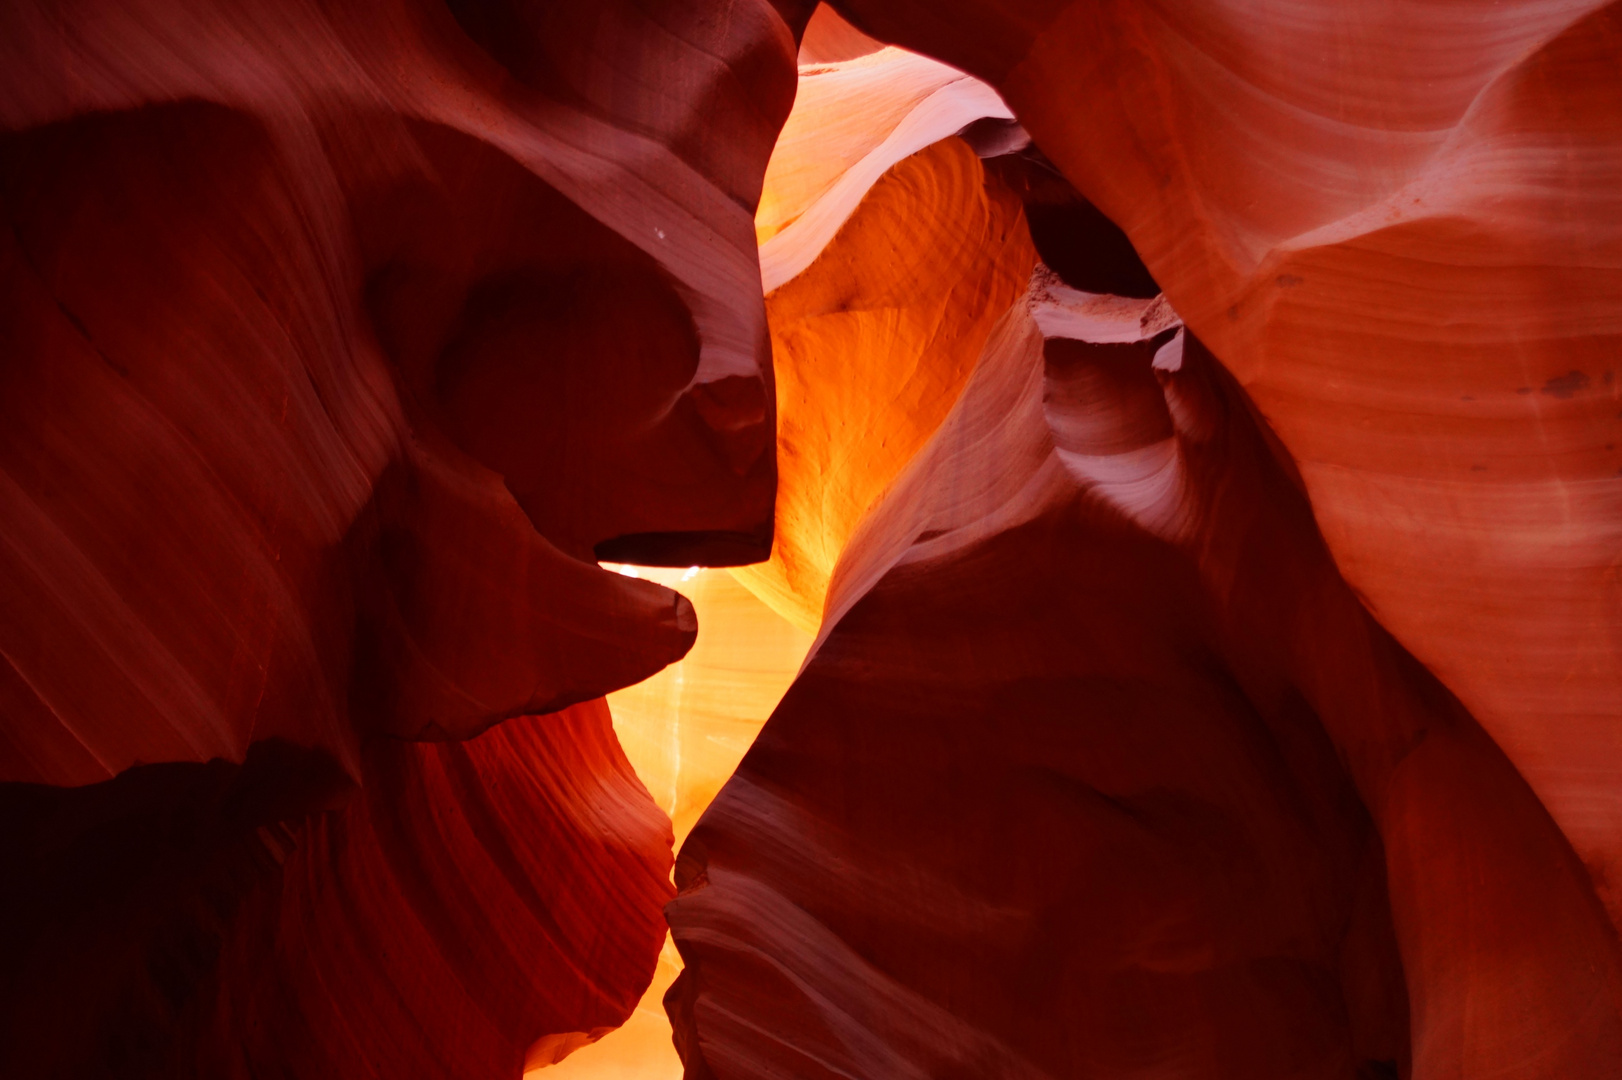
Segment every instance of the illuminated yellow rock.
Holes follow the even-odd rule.
[[[974,366],[993,322],[1024,290],[1035,258],[1017,199],[986,176],[978,158],[960,139],[948,138],[894,165],[875,185],[810,267],[766,297],[777,381],[779,478],[775,544],[770,562],[733,570],[738,580],[794,624],[812,632],[820,623],[828,579],[842,549],[867,510],[945,418]]]
[[[672,817],[677,848],[733,771],[797,672],[813,639],[769,609],[724,570],[617,567],[621,572],[675,588],[692,601],[699,620],[698,640],[684,659],[643,682],[608,696],[615,731],[628,758],[658,805]],[[627,1023],[598,1042],[578,1049],[543,1074],[547,1080],[680,1080],[682,1069],[671,1042],[671,1030],[661,999],[682,965],[668,936],[652,982]]]

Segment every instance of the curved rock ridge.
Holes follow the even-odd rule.
[[[855,59],[884,49],[884,44],[859,31],[826,4],[818,2],[806,23],[800,42],[798,59],[801,66],[818,65]]]
[[[693,602],[701,628],[689,655],[643,682],[608,696],[615,733],[637,774],[671,821],[678,846],[726,781],[795,676],[813,639],[771,610],[724,569],[619,567],[619,571],[680,589]],[[625,1025],[551,1069],[544,1080],[678,1080],[683,1070],[661,1000],[681,968],[680,956],[667,940],[653,979]]]
[[[555,1066],[634,1015],[632,1038],[591,1048],[561,1075],[670,1075],[649,1048],[672,1032],[688,1078],[1173,1076],[1217,1080],[1596,1080],[1622,1072],[1622,84],[1622,3],[1591,0],[1286,5],[1130,0],[703,0],[391,0],[300,5],[257,0],[14,0],[0,14],[0,806],[0,1076],[504,1078]]]
[[[773,386],[752,221],[769,152],[794,95],[796,36],[808,13],[790,5],[387,1],[383,4],[24,2],[0,9],[0,339],[0,801],[7,807],[0,907],[8,913],[0,1073],[69,1076],[504,1076],[555,1059],[626,1017],[654,970],[671,835],[617,749],[600,698],[681,658],[697,632],[691,603],[666,587],[599,569],[598,554],[686,566],[757,561],[769,552],[775,483]]]
[[[1601,1076],[1622,1056],[1622,952],[1582,862],[1514,766],[1452,695],[1376,623],[1339,575],[1288,457],[1211,354],[1167,313],[1161,330],[1142,333],[1148,302],[1119,300],[1136,318],[1098,319],[1100,304],[1037,273],[1036,288],[1002,317],[952,412],[852,538],[833,577],[822,633],[806,666],[735,775],[682,847],[669,919],[687,968],[666,999],[689,1076],[1068,1076],[1170,1069],[1196,1077]]]
[[[1009,4],[844,0],[837,8],[863,31],[958,66],[995,86],[1036,142],[1083,195],[1124,229],[1168,297],[1238,380],[1292,453],[1336,563],[1384,624],[1461,698],[1516,763],[1581,853],[1618,923],[1622,920],[1622,584],[1615,556],[1622,544],[1622,383],[1614,360],[1622,324],[1622,231],[1615,198],[1622,175],[1622,8],[1595,0],[1505,3],[1486,10],[1455,4],[1274,6],[1032,0]]]
[[[670,830],[617,747],[606,707],[598,700],[553,716],[513,719],[470,741],[449,743],[372,742],[362,756],[362,788],[338,808],[299,818],[311,796],[331,796],[336,775],[281,743],[258,743],[241,770],[219,763],[140,766],[106,783],[73,789],[13,784],[0,789],[7,818],[0,1068],[7,1076],[298,1077],[351,1076],[514,1077],[526,1060],[549,1060],[624,1020],[647,981],[664,929],[658,908],[669,895]]]
[[[465,737],[501,717],[553,710],[636,680],[680,655],[692,634],[672,594],[573,562],[600,547],[649,562],[748,561],[768,551],[773,483],[771,382],[750,219],[764,162],[793,93],[793,35],[768,4],[746,5],[721,25],[696,8],[656,16],[630,5],[552,5],[544,16],[494,4],[395,3],[364,15],[344,7],[292,17],[252,2],[217,8],[87,2],[70,6],[11,4],[1,16],[0,187],[13,228],[7,231],[4,492],[8,530],[0,570],[8,611],[0,686],[10,717],[0,775],[15,781],[89,783],[141,761],[241,759],[253,738],[281,737],[356,762],[349,712],[358,706],[365,728],[419,737]],[[533,17],[547,26],[592,30],[597,68],[544,34],[503,38],[501,19]],[[736,112],[725,140],[702,137],[712,117]],[[464,631],[445,605],[490,615]],[[492,662],[484,638],[512,637]]]
[[[778,393],[776,542],[769,562],[731,572],[783,616],[813,634],[821,621],[828,580],[840,553],[868,509],[944,418],[971,371],[997,313],[1021,293],[1035,258],[1016,198],[987,173],[964,141],[950,137],[889,167],[814,263],[767,297]]]
[[[376,1075],[516,1076],[523,1060],[549,1061],[616,1026],[631,1012],[664,931],[657,910],[669,895],[669,828],[617,747],[605,705],[598,700],[555,716],[512,720],[469,742],[430,745],[380,743],[365,781],[364,802],[347,813],[324,816],[286,864],[275,947],[278,984],[245,1001],[217,999],[215,1032],[238,1075],[256,1075],[263,1062],[282,1060],[287,1075]],[[262,961],[249,955],[240,982],[249,986]],[[372,1003],[364,1024],[350,1020],[356,1002]],[[308,1032],[308,1046],[287,1037]]]
[[[763,289],[768,295],[806,270],[833,240],[872,186],[897,162],[985,118],[1011,120],[1011,113],[987,84],[926,57],[891,47],[848,60],[801,66],[798,94],[768,164],[756,223]]]

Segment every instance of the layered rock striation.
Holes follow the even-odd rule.
[[[1239,382],[1291,453],[1336,563],[1382,623],[1453,690],[1515,762],[1590,866],[1615,922],[1622,922],[1622,730],[1622,604],[1615,556],[1622,541],[1622,388],[1616,366],[1622,239],[1614,194],[1622,166],[1616,5],[1596,2],[1504,4],[1489,13],[1453,4],[1315,6],[1256,9],[1252,5],[1028,2],[939,4],[854,0],[837,6],[867,32],[957,66],[993,84],[1040,147],[1084,197],[1125,230],[1166,295]]]
[[[1185,328],[1156,328],[1155,302],[1082,293],[1044,273],[999,323],[953,411],[851,540],[834,575],[823,632],[800,677],[681,852],[670,919],[687,968],[667,999],[689,1076],[1077,1076],[1169,1070],[1192,1076],[1600,1076],[1622,1057],[1622,954],[1584,863],[1509,759],[1451,693],[1376,623],[1338,572],[1288,458],[1228,375]]]
[[[679,6],[397,1],[380,5],[84,3],[8,5],[0,15],[0,339],[0,797],[5,803],[0,1073],[23,1076],[513,1076],[619,1024],[647,984],[661,942],[671,831],[617,747],[601,697],[682,657],[696,634],[692,606],[669,588],[600,570],[597,556],[684,565],[753,562],[769,552],[775,482],[773,384],[751,219],[769,152],[794,95],[795,32],[769,3]]]
[[[687,3],[386,0],[369,6],[19,0],[0,14],[0,741],[0,1075],[76,1077],[501,1077],[550,1067],[632,1016],[659,966],[665,904],[686,969],[665,998],[688,1077],[1083,1077],[1600,1080],[1622,1071],[1622,449],[1622,217],[1622,15],[1598,0],[1281,5],[1010,0]],[[698,648],[695,604],[718,614]],[[617,574],[597,560],[678,569]]]
[[[1513,469],[1544,468],[1550,433],[1596,452],[1615,431],[1604,373],[1547,379],[1544,396],[1579,404],[1551,413],[1531,387],[1488,393],[1509,366],[1566,363],[1519,292],[1597,244],[1539,235],[1518,198],[1598,215],[1616,116],[1598,88],[1607,16],[1527,8],[1503,19],[1493,48],[1461,27],[1452,88],[1469,107],[1429,135],[1396,131],[1388,105],[1427,92],[1353,48],[1333,84],[1261,66],[1265,42],[1393,30],[1326,10],[1316,24],[1241,25],[1194,9],[1172,18],[1129,6],[938,10],[852,3],[845,10],[868,33],[933,53],[997,84],[1040,150],[985,122],[962,129],[998,190],[1018,195],[1036,251],[1052,264],[1002,317],[953,409],[841,547],[828,528],[862,486],[814,469],[830,490],[798,515],[779,502],[779,553],[814,543],[838,552],[826,598],[813,585],[797,601],[822,608],[822,633],[800,678],[682,852],[670,919],[688,968],[667,999],[689,1076],[952,1075],[1064,1076],[1165,1071],[1204,1076],[1605,1076],[1622,1060],[1622,973],[1606,875],[1618,833],[1599,819],[1616,785],[1605,757],[1617,701],[1614,608],[1603,455],[1537,489],[1449,465],[1466,444],[1437,363],[1399,360],[1402,348],[1441,348],[1476,361],[1460,403],[1491,402],[1495,436],[1523,439]],[[872,423],[833,392],[810,400],[821,445],[783,457],[787,492],[797,456],[836,462],[859,453]],[[1601,358],[1613,303],[1597,282],[1566,301]],[[1555,561],[1590,585],[1517,608],[1537,566]],[[847,350],[779,350],[780,385],[815,378]],[[1505,499],[1559,497],[1567,509],[1532,536]],[[838,237],[791,285],[840,291]],[[1548,172],[1546,146],[1591,145],[1587,171]],[[1344,253],[1398,238],[1411,273]],[[1353,85],[1367,86],[1367,112],[1317,118]],[[1505,533],[1490,553],[1447,546],[1491,527]],[[1468,672],[1469,649],[1516,655],[1511,662]],[[1289,260],[1322,261],[1316,294]],[[770,600],[783,589],[750,569],[739,574]],[[1381,172],[1366,168],[1372,144],[1392,153]],[[1493,126],[1513,107],[1515,138]]]

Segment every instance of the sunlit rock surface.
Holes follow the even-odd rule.
[[[682,659],[652,677],[607,697],[620,746],[659,806],[670,818],[679,844],[731,774],[799,670],[813,637],[777,615],[726,571],[695,568],[684,570],[624,566],[617,570],[679,590],[693,602],[701,627],[693,649]]]
[[[952,68],[902,50],[889,48],[844,62],[801,66],[799,91],[767,168],[756,224],[764,290],[769,294],[804,270],[819,257],[879,178],[899,161],[984,118],[1011,119],[1008,109],[989,86]],[[927,225],[928,218],[914,218],[911,225]]]
[[[1237,41],[1301,35],[1302,23],[1164,23],[1125,7],[1007,12],[851,4],[861,27],[932,52],[1000,85],[1040,148],[986,166],[1026,203],[1037,251],[1059,257],[998,327],[948,419],[840,550],[814,655],[744,763],[682,850],[670,919],[689,966],[667,999],[689,1075],[1079,1075],[1171,1069],[1193,1076],[1606,1076],[1622,1062],[1622,959],[1602,902],[1618,833],[1602,809],[1618,788],[1606,755],[1622,710],[1617,683],[1614,479],[1578,470],[1523,504],[1564,491],[1568,508],[1518,536],[1520,565],[1446,547],[1494,519],[1482,507],[1517,496],[1494,478],[1462,474],[1446,378],[1461,377],[1462,401],[1497,400],[1496,430],[1520,468],[1550,469],[1551,431],[1592,447],[1614,437],[1616,396],[1602,374],[1549,379],[1544,397],[1583,402],[1563,419],[1525,386],[1514,401],[1484,392],[1504,358],[1544,347],[1546,320],[1504,290],[1550,290],[1594,242],[1534,230],[1527,215],[1560,204],[1600,215],[1620,111],[1600,100],[1566,105],[1521,77],[1517,136],[1459,121],[1409,163],[1438,206],[1353,213],[1333,201],[1372,145],[1424,142],[1397,129],[1377,92],[1286,152],[1347,175],[1269,199],[1268,129],[1231,131],[1247,100]],[[1426,654],[1453,644],[1390,618],[1401,644],[1374,620],[1397,606],[1500,652],[1516,646],[1483,611],[1509,615],[1539,561],[1590,582],[1583,597],[1553,588],[1513,632],[1563,670],[1506,667],[1472,680]],[[1504,35],[1571,28],[1567,77],[1595,87],[1618,42],[1603,20],[1529,7],[1495,25]],[[1328,82],[1268,69],[1255,53],[1256,110],[1296,111]],[[821,454],[836,461],[867,432],[834,391],[819,400]],[[1596,349],[1618,308],[1602,284],[1588,284],[1563,309]],[[1409,274],[1341,250],[1366,231],[1406,245]],[[1342,229],[1267,236],[1237,218],[1285,219],[1305,205]],[[814,504],[797,520],[780,500],[778,550],[827,539]],[[1106,227],[1086,224],[1089,199],[1124,226],[1149,266],[1126,266]],[[1330,270],[1318,295],[1280,266],[1320,246]],[[1551,172],[1543,148],[1587,138],[1595,165]],[[1343,78],[1418,79],[1349,52]],[[1220,69],[1189,53],[1201,30],[1229,44]],[[1495,716],[1485,699],[1520,678],[1521,709]],[[837,363],[811,347],[777,353],[779,368]],[[1185,146],[1235,170],[1238,182],[1185,165]],[[1173,106],[1080,109],[1074,102],[1149,103],[1170,78]],[[1496,48],[1469,44],[1485,88]],[[1522,182],[1521,236],[1501,204]],[[1371,36],[1374,27],[1325,13],[1322,24]],[[1458,358],[1440,366],[1381,337]],[[1121,62],[1147,40],[1160,64]],[[1496,85],[1473,106],[1490,114],[1505,91]],[[1426,589],[1391,588],[1417,571]]]
[[[1092,1077],[1605,1080],[1622,1072],[1622,379],[1622,15],[1593,0],[1278,5],[1057,0],[636,2],[22,0],[0,16],[0,652],[0,1075],[86,1077],[675,1077]]]
[[[619,571],[680,589],[693,603],[701,626],[697,640],[689,655],[644,682],[608,696],[615,732],[637,774],[672,820],[678,846],[722,787],[795,676],[813,638],[791,625],[722,570],[621,567]],[[596,1044],[581,1049],[544,1075],[551,1080],[675,1080],[683,1074],[661,999],[680,969],[680,955],[667,943],[650,987],[625,1025]]]
[[[957,66],[996,85],[1031,136],[1087,199],[1125,229],[1167,296],[1245,389],[1294,457],[1336,563],[1382,623],[1453,690],[1515,762],[1582,854],[1613,914],[1622,915],[1622,577],[1622,385],[1616,358],[1622,335],[1622,83],[1616,79],[1622,24],[1616,5],[1594,2],[1253,5],[1026,2],[999,4],[846,0],[838,8],[865,31]]]
[[[1035,258],[1016,197],[996,182],[988,184],[979,160],[963,141],[950,137],[889,167],[809,267],[768,295],[767,304],[777,367],[778,453],[777,540],[769,563],[735,570],[736,576],[797,625],[814,632],[820,623],[828,579],[845,544],[875,500],[943,419],[970,373],[993,320],[1021,290]],[[769,241],[762,247],[763,267],[770,267]]]
[[[1130,344],[1098,299],[1043,279],[999,321],[954,411],[855,534],[834,575],[823,632],[806,666],[733,778],[682,847],[669,919],[688,967],[666,998],[689,1076],[1069,1076],[1166,1070],[1199,1077],[1600,1076],[1622,1057],[1622,955],[1583,864],[1525,781],[1459,702],[1375,623],[1337,572],[1288,461],[1204,346],[1172,326]],[[1104,331],[1102,344],[1043,334],[1043,325]]]

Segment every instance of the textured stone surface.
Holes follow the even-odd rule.
[[[1291,468],[1238,389],[1197,341],[1174,329],[1133,345],[1042,338],[1043,309],[1066,298],[1046,287],[1000,321],[954,411],[854,536],[834,575],[823,632],[803,673],[681,852],[670,921],[688,967],[667,999],[689,1075],[1068,1076],[1167,1069],[1199,1077],[1446,1075],[1599,1076],[1622,1056],[1622,955],[1583,864],[1513,765],[1451,694],[1376,624],[1338,574]]]
[[[784,616],[813,633],[821,621],[828,579],[845,544],[869,508],[944,418],[972,369],[993,320],[1022,289],[1034,257],[1017,199],[998,183],[987,184],[980,162],[961,139],[949,138],[895,164],[879,178],[844,225],[810,265],[767,297],[778,376],[778,534],[770,562],[732,571]]]
[[[0,855],[6,866],[0,1071],[17,1076],[401,1076],[512,1077],[529,1054],[542,1058],[621,1022],[645,985],[664,930],[658,908],[669,895],[670,829],[620,752],[601,701],[553,716],[521,718],[461,743],[372,742],[362,756],[361,787],[332,810],[304,816],[343,779],[281,743],[258,743],[241,770],[221,762],[140,766],[106,783],[70,789],[15,784],[0,789],[9,826]]]
[[[1622,653],[1622,385],[1615,358],[1622,329],[1621,86],[1615,78],[1622,28],[1615,4],[1560,0],[1479,7],[1447,3],[1274,5],[1023,2],[927,4],[904,0],[850,0],[837,6],[865,31],[955,65],[996,85],[1031,136],[1083,195],[1124,229],[1176,308],[1237,378],[1294,457],[1335,560],[1378,618],[1461,698],[1522,771],[1583,855],[1617,922],[1622,915]]]
[[[774,491],[773,388],[751,217],[769,152],[793,97],[796,32],[771,4],[675,5],[395,1],[383,4],[85,2],[8,4],[0,15],[0,504],[0,759],[8,856],[0,874],[7,937],[0,1070],[11,1076],[504,1076],[557,1057],[626,1017],[654,970],[669,857],[669,827],[618,751],[600,697],[682,657],[697,631],[690,603],[665,587],[600,570],[597,553],[679,565],[749,561],[769,552]]]
[[[601,547],[651,563],[759,559],[770,537],[772,394],[749,211],[792,90],[792,35],[768,5],[716,24],[698,8],[659,16],[630,7],[554,6],[528,31],[507,33],[521,9],[475,4],[448,9],[403,1],[365,16],[345,8],[288,19],[253,5],[173,11],[161,4],[7,8],[0,173],[8,212],[4,472],[9,535],[0,575],[9,609],[35,614],[9,631],[2,693],[12,716],[0,776],[72,784],[109,776],[136,761],[240,759],[252,738],[276,736],[353,760],[352,707],[363,727],[414,736],[464,736],[501,717],[552,710],[635,680],[681,654],[691,632],[671,595],[573,562]],[[562,32],[594,34],[596,66],[557,43]],[[723,140],[696,138],[720,109],[739,112]]]
[[[686,836],[670,920],[688,968],[666,996],[687,1075],[1598,1080],[1622,1070],[1622,383],[1615,368],[1622,327],[1622,15],[1599,0],[1265,4],[1212,0],[889,0],[701,2],[20,0],[0,11],[0,1072],[67,1077],[499,1077],[563,1065],[565,1076],[674,1075],[651,1004],[680,965],[660,944],[672,839]],[[794,686],[700,824],[693,825],[790,679]],[[596,559],[676,568],[614,574]]]

